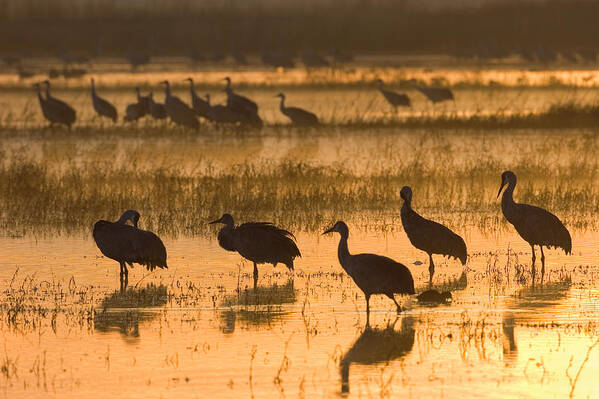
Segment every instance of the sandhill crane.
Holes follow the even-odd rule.
[[[319,125],[319,121],[316,115],[310,112],[300,108],[296,107],[285,107],[285,96],[282,92],[275,96],[281,98],[280,105],[280,111],[291,120],[294,125],[299,126],[315,126]]]
[[[106,117],[112,119],[115,123],[117,120],[117,111],[115,107],[111,103],[97,95],[95,87],[95,83],[93,77],[91,80],[91,94],[93,107],[97,114],[102,117]]]
[[[40,83],[35,83],[34,86],[37,90],[38,98],[42,112],[43,116],[49,121],[51,127],[55,123],[62,123],[59,115],[55,114],[53,111],[54,109],[49,105],[47,101],[43,96],[41,92],[41,87]]]
[[[415,293],[414,288],[414,282],[411,273],[407,267],[387,257],[373,254],[363,254],[351,255],[348,248],[349,229],[344,222],[338,221],[333,227],[325,231],[323,234],[334,232],[339,233],[341,237],[338,248],[338,258],[342,267],[364,293],[366,301],[367,321],[367,326],[369,323],[369,315],[370,311],[369,304],[370,296],[374,294],[383,294],[392,299],[396,306],[398,313],[402,311],[401,307],[394,297],[394,294],[404,294],[411,295]]]
[[[258,107],[256,103],[249,99],[234,92],[231,86],[231,80],[228,76],[223,79],[228,83],[225,89],[227,96],[227,106],[236,114],[242,116],[240,122],[257,127],[262,127],[262,121],[258,113]]]
[[[430,304],[444,304],[448,302],[453,299],[451,292],[445,291],[447,292],[440,292],[436,290],[427,290],[418,295],[417,299],[419,303]]]
[[[103,255],[120,263],[120,274],[121,290],[125,289],[128,283],[128,273],[127,264],[132,267],[134,263],[145,266],[147,270],[152,271],[156,268],[167,268],[167,253],[164,245],[160,238],[152,232],[144,230],[138,228],[138,223],[140,216],[139,212],[132,210],[126,210],[116,222],[112,222],[100,220],[94,224],[93,231],[93,236],[96,243]],[[133,226],[127,224],[127,220],[131,222]]]
[[[172,95],[169,82],[166,80],[160,83],[165,84],[165,108],[170,119],[175,123],[179,125],[193,129],[199,129],[199,123],[196,117],[196,113],[186,104],[177,97]]]
[[[230,108],[225,105],[219,105],[221,104],[214,105],[210,105],[210,94],[206,94],[205,96],[207,104],[211,106],[210,113],[210,120],[216,123],[236,123],[243,120],[244,116],[239,114],[235,112]]]
[[[151,116],[155,119],[160,120],[167,119],[168,115],[166,111],[165,105],[160,103],[156,103],[153,99],[153,92],[150,92],[148,96],[149,104],[149,112]]]
[[[414,345],[415,339],[414,321],[412,316],[407,316],[402,319],[400,331],[395,331],[395,324],[397,320],[392,324],[388,325],[386,329],[371,328],[367,326],[351,347],[342,357],[340,361],[341,382],[342,384],[341,393],[348,393],[350,390],[349,377],[351,364],[374,365],[378,363],[382,363],[386,364],[393,360],[402,358],[409,354],[412,350]]]
[[[425,96],[434,104],[445,101],[450,100],[454,100],[454,96],[452,91],[448,88],[436,87],[427,87],[419,86],[413,78],[411,81],[416,89],[422,93]]]
[[[76,121],[76,111],[69,105],[63,101],[51,96],[50,91],[50,82],[47,80],[43,81],[46,85],[46,102],[51,110],[51,112],[56,120],[56,122],[66,125],[70,129],[72,124]]]
[[[135,87],[136,91],[137,102],[135,103],[128,104],[125,111],[125,115],[123,119],[126,122],[133,122],[138,120],[146,115],[147,111],[147,107],[141,102],[142,96],[141,96],[139,87]]]
[[[269,222],[248,222],[235,227],[233,217],[229,214],[224,214],[221,218],[210,223],[210,224],[221,223],[225,225],[218,233],[218,240],[221,247],[228,251],[238,252],[241,256],[250,261],[254,264],[253,276],[254,280],[254,289],[257,286],[258,274],[257,264],[269,263],[276,267],[277,263],[282,263],[286,265],[289,270],[294,270],[294,259],[302,256],[295,242],[295,237],[291,232],[277,227]]]
[[[516,203],[513,198],[513,192],[515,188],[517,180],[516,175],[510,171],[506,171],[502,173],[502,181],[498,194],[498,198],[505,185],[507,187],[503,194],[501,202],[502,211],[506,219],[513,225],[520,236],[531,246],[532,254],[532,280],[534,285],[535,271],[535,264],[536,258],[534,246],[536,245],[540,246],[542,267],[541,274],[541,281],[542,283],[545,271],[545,258],[543,250],[543,246],[549,247],[562,248],[566,254],[570,254],[572,249],[572,243],[570,233],[560,220],[553,214],[541,208],[526,204]]]
[[[382,79],[377,79],[378,89],[387,101],[394,109],[396,111],[398,106],[411,107],[411,102],[409,98],[406,94],[396,92],[384,89],[384,83]]]
[[[404,202],[400,212],[403,227],[411,243],[417,248],[425,252],[429,255],[429,284],[432,285],[434,270],[433,254],[438,254],[459,259],[464,266],[467,260],[467,249],[464,240],[445,226],[431,220],[425,219],[412,209],[412,191],[410,187],[404,186],[399,193]]]
[[[186,79],[186,81],[190,82],[190,91],[192,102],[192,108],[199,116],[209,120],[211,120],[211,112],[212,112],[210,104],[205,100],[198,96],[195,90],[194,83],[193,79],[191,77]]]

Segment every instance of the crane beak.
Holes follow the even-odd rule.
[[[330,233],[335,232],[334,227],[332,227],[322,233],[322,235],[324,235]]]
[[[207,223],[209,224],[213,224],[220,223],[222,222],[222,218],[218,218],[220,219]]]
[[[504,187],[506,183],[504,182],[506,181],[502,181],[502,183],[499,189],[497,197],[498,199],[500,195],[502,190]]]

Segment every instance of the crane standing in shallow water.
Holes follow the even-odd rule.
[[[101,220],[94,224],[93,235],[95,241],[102,254],[120,263],[120,281],[121,291],[124,291],[128,283],[128,275],[127,264],[132,267],[134,263],[145,266],[150,272],[157,268],[167,268],[167,255],[165,247],[160,238],[152,232],[144,230],[138,229],[138,223],[140,216],[139,212],[132,210],[127,210],[122,215],[117,222],[112,222]],[[128,225],[126,221],[131,221],[133,226]]]
[[[341,236],[338,248],[338,258],[342,267],[364,293],[366,301],[367,321],[368,326],[370,309],[369,304],[370,296],[374,294],[383,294],[390,298],[395,303],[398,313],[402,311],[401,307],[394,297],[394,294],[402,294],[411,295],[415,293],[413,277],[407,267],[387,257],[373,254],[361,254],[353,255],[349,253],[348,244],[349,230],[346,224],[342,221],[338,221],[333,227],[325,231],[323,234],[327,234],[333,232],[338,232]]]
[[[258,113],[258,107],[255,102],[234,92],[231,86],[231,80],[228,76],[223,79],[227,82],[225,89],[227,96],[227,107],[231,109],[232,113],[238,116],[238,122],[256,127],[262,127],[263,122]]]
[[[54,116],[55,122],[64,124],[70,129],[72,125],[76,120],[76,111],[69,105],[63,101],[51,96],[50,91],[50,82],[47,80],[45,80],[46,87],[45,91],[46,97],[45,101],[50,113]]]
[[[401,209],[401,218],[403,227],[411,243],[417,248],[426,252],[429,256],[429,285],[432,285],[434,270],[433,254],[439,254],[459,259],[464,266],[467,260],[467,249],[464,240],[445,226],[431,220],[425,219],[412,209],[411,203],[412,199],[412,191],[410,187],[405,186],[400,190],[400,195],[404,202]]]
[[[386,100],[394,109],[396,112],[398,106],[411,107],[411,102],[409,98],[406,94],[396,92],[384,89],[384,83],[382,79],[377,79],[378,89]]]
[[[513,192],[515,188],[517,180],[516,175],[510,171],[506,171],[502,173],[502,181],[498,194],[498,198],[505,185],[506,187],[501,200],[502,211],[507,220],[513,225],[520,236],[530,244],[532,252],[532,281],[534,285],[535,273],[535,264],[536,258],[534,246],[536,245],[540,246],[542,267],[541,274],[541,282],[543,281],[545,270],[545,258],[542,246],[562,248],[566,254],[571,254],[572,244],[571,237],[569,232],[560,220],[553,214],[541,208],[526,204],[516,203],[513,199]]]
[[[297,107],[285,107],[285,96],[283,93],[279,93],[276,97],[280,97],[280,111],[292,121],[293,125],[300,126],[315,126],[319,125],[319,121],[317,117],[314,113],[308,111]]]
[[[279,228],[268,222],[248,222],[235,227],[233,217],[229,214],[224,214],[221,218],[210,223],[210,224],[221,223],[225,225],[218,233],[218,240],[221,247],[228,251],[238,252],[243,257],[253,262],[254,266],[253,274],[254,280],[254,288],[257,288],[258,273],[257,264],[270,263],[275,267],[279,263],[285,264],[289,270],[294,270],[294,266],[293,262],[296,257],[301,257],[301,254],[295,242],[295,237],[291,232]]]
[[[117,118],[117,111],[115,107],[111,103],[99,96],[98,96],[96,92],[94,79],[92,77],[91,82],[91,91],[92,101],[93,107],[97,114],[102,117],[106,117],[112,119],[116,124]]]
[[[449,88],[439,87],[426,87],[420,86],[416,84],[415,80],[412,80],[414,87],[430,100],[434,104],[441,102],[450,100],[454,101],[455,100],[453,92]]]
[[[199,124],[196,113],[185,103],[177,97],[172,95],[169,82],[166,80],[161,82],[161,83],[165,85],[165,108],[170,119],[177,124],[186,127],[196,130],[199,128]]]
[[[204,118],[208,120],[212,120],[212,112],[210,104],[205,100],[198,96],[195,90],[194,83],[193,79],[191,77],[186,79],[190,84],[190,91],[192,102],[192,108],[199,116]]]

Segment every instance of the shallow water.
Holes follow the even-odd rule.
[[[340,217],[318,208],[319,222],[297,230],[297,240],[303,256],[296,261],[293,275],[282,266],[261,265],[258,289],[253,289],[250,263],[218,246],[215,227],[204,226],[177,234],[161,233],[168,252],[168,269],[150,273],[138,266],[129,272],[130,292],[118,293],[118,264],[101,256],[91,237],[91,227],[16,226],[9,224],[11,208],[1,209],[0,244],[0,392],[6,397],[147,397],[149,392],[156,397],[458,397],[598,397],[599,391],[594,380],[599,371],[598,234],[594,201],[569,212],[570,203],[560,204],[556,211],[572,232],[573,254],[566,257],[560,250],[546,250],[547,268],[544,284],[530,285],[530,247],[503,221],[496,194],[502,168],[532,164],[540,171],[524,169],[516,193],[541,201],[558,192],[594,195],[597,138],[594,129],[478,132],[338,129],[306,131],[265,127],[262,132],[220,133],[192,136],[177,133],[148,136],[102,130],[89,119],[91,133],[40,132],[33,127],[2,133],[1,151],[5,164],[25,157],[61,173],[107,159],[125,170],[171,168],[193,175],[212,170],[229,171],[234,165],[276,165],[288,159],[352,172],[358,181],[390,166],[400,169],[410,160],[420,159],[426,173],[415,182],[415,208],[423,214],[443,221],[465,238],[470,256],[465,268],[456,261],[436,257],[435,287],[453,291],[452,304],[428,308],[407,297],[400,299],[406,310],[398,316],[392,301],[377,296],[372,299],[371,329],[366,329],[365,298],[339,266],[336,256],[338,235],[320,236],[320,232]],[[348,216],[351,253],[369,252],[389,256],[406,265],[414,275],[418,293],[428,287],[428,255],[412,247],[401,227],[398,202],[394,198],[386,209],[366,209]],[[570,95],[568,89],[500,90],[479,88],[458,92],[455,109],[468,113],[489,97],[493,111],[508,103],[518,111],[538,109]],[[463,167],[474,166],[484,158],[497,168],[466,188],[483,196],[477,210],[466,209],[444,191],[453,186],[423,187],[428,179],[448,175],[442,166]],[[289,98],[322,110],[323,115],[341,115],[326,99],[355,104],[366,103],[378,95],[368,89],[312,89],[297,87]],[[253,88],[244,92],[258,98],[267,121],[279,124],[273,88]],[[141,228],[156,221],[158,199],[142,212]],[[11,108],[29,102],[36,105],[27,93],[15,92],[10,100]],[[133,97],[118,89],[110,89],[122,106]],[[274,209],[266,213],[269,219],[287,220]],[[84,110],[87,94],[80,91],[78,103]],[[114,219],[116,214],[98,214],[95,218]],[[128,182],[118,180],[113,185],[126,189]],[[429,106],[416,103],[414,113]],[[239,215],[240,223],[254,215]],[[159,80],[157,72],[147,80]],[[561,181],[566,173],[573,181]],[[81,181],[82,188],[94,182]],[[301,224],[301,214],[292,221]],[[351,113],[352,105],[341,112]]]

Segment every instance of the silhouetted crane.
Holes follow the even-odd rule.
[[[333,227],[325,231],[323,234],[334,232],[338,232],[341,236],[338,248],[338,258],[342,267],[364,293],[366,301],[367,321],[367,326],[369,323],[369,315],[370,311],[369,304],[370,296],[374,294],[383,294],[392,299],[396,306],[398,313],[402,311],[401,307],[394,297],[394,294],[404,294],[411,295],[415,293],[414,288],[414,282],[411,273],[407,267],[387,257],[371,254],[364,254],[350,255],[348,246],[349,229],[343,221],[338,221]]]
[[[289,231],[279,228],[268,222],[248,222],[235,227],[233,217],[229,214],[224,214],[221,218],[210,223],[210,224],[221,223],[225,225],[218,233],[218,240],[221,247],[228,251],[238,252],[241,256],[254,263],[253,278],[254,276],[254,288],[257,286],[258,274],[257,264],[269,263],[276,267],[277,263],[282,263],[286,265],[289,270],[294,270],[294,259],[302,256],[296,244],[294,235]]]
[[[54,109],[49,105],[47,101],[43,96],[41,91],[41,87],[40,83],[35,83],[34,86],[37,90],[38,97],[43,116],[49,121],[51,127],[54,123],[58,123],[62,124],[60,116],[54,113]]]
[[[101,220],[94,224],[93,232],[93,236],[96,243],[103,255],[120,263],[120,273],[121,291],[125,289],[128,283],[128,273],[127,264],[132,267],[134,263],[145,266],[147,270],[152,271],[156,268],[167,268],[167,254],[165,246],[159,237],[152,232],[139,229],[138,224],[140,214],[134,210],[127,210],[122,215],[117,222],[112,222]],[[127,220],[132,222],[133,226],[127,224]]]
[[[211,108],[210,103],[198,96],[195,90],[194,83],[193,79],[190,77],[185,80],[190,82],[190,90],[193,110],[201,117],[206,119],[211,120],[212,116],[211,115]]]
[[[205,96],[207,104],[211,106],[210,113],[210,120],[216,123],[236,123],[243,120],[243,116],[236,113],[231,109],[225,105],[219,105],[221,104],[214,105],[210,105],[210,94],[206,94]]]
[[[285,96],[282,92],[275,96],[281,98],[280,105],[280,111],[291,120],[294,125],[299,126],[315,126],[319,125],[319,121],[316,115],[310,112],[300,108],[296,107],[285,107]]]
[[[413,80],[414,87],[424,95],[434,104],[445,101],[450,100],[454,100],[454,96],[452,91],[448,88],[436,87],[425,87],[417,85]]]
[[[165,105],[161,103],[156,103],[153,99],[153,92],[150,92],[148,96],[149,104],[149,112],[154,119],[161,120],[165,119],[169,116],[168,115],[166,111]]]
[[[562,248],[566,254],[571,254],[572,244],[570,233],[558,218],[551,213],[541,208],[526,204],[516,203],[513,199],[513,192],[515,188],[517,180],[516,175],[510,171],[506,171],[502,173],[502,181],[498,194],[498,198],[505,185],[507,187],[503,194],[501,202],[502,211],[506,219],[513,225],[520,236],[531,246],[532,254],[532,279],[534,285],[535,271],[535,264],[536,258],[534,246],[536,245],[540,246],[542,267],[541,280],[542,282],[545,271],[545,258],[543,250],[543,246],[549,247]]]
[[[411,102],[409,98],[406,94],[396,92],[384,89],[384,83],[382,79],[377,79],[378,88],[379,90],[387,101],[394,109],[396,111],[398,106],[411,107]]]
[[[390,361],[402,358],[409,354],[413,348],[415,340],[414,320],[412,316],[407,316],[402,319],[400,331],[396,331],[394,327],[397,320],[392,324],[388,325],[386,329],[371,328],[368,326],[343,356],[340,361],[340,367],[342,387],[341,392],[347,394],[350,390],[349,377],[351,364],[354,363],[365,365],[374,365],[378,363],[388,364]]]
[[[70,129],[72,124],[76,121],[76,113],[74,109],[69,105],[63,101],[51,96],[50,91],[50,82],[47,80],[43,81],[46,85],[46,103],[52,115],[56,122],[66,125]]]
[[[400,190],[400,195],[404,202],[401,209],[401,218],[404,229],[411,243],[417,248],[426,252],[429,256],[429,284],[432,284],[434,269],[433,254],[438,254],[459,259],[464,266],[467,260],[467,250],[466,245],[463,239],[448,228],[438,223],[424,218],[414,211],[411,206],[412,198],[412,191],[410,187],[405,186]]]
[[[193,129],[199,129],[199,123],[196,117],[196,114],[190,107],[177,97],[172,95],[169,82],[166,80],[160,83],[165,84],[165,108],[170,119],[175,123],[179,125]]]
[[[95,87],[95,83],[93,77],[91,80],[91,92],[93,107],[97,114],[102,117],[106,117],[112,119],[115,123],[117,120],[117,111],[115,107],[110,103],[106,100],[97,95]]]
[[[257,127],[261,127],[263,123],[258,113],[258,107],[255,102],[243,96],[236,94],[231,87],[231,80],[228,76],[223,79],[228,83],[225,89],[227,96],[227,106],[236,114],[240,116],[239,122]]]
[[[125,111],[125,115],[123,119],[126,122],[134,122],[138,120],[146,115],[147,109],[145,105],[141,103],[142,96],[141,96],[139,87],[135,87],[136,93],[137,102],[135,103],[128,104]]]

